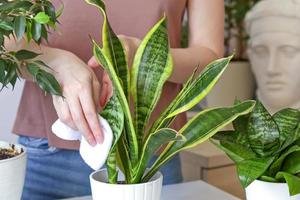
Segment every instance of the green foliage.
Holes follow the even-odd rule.
[[[299,174],[300,170],[300,148],[299,144],[300,138],[300,111],[298,110],[288,108],[279,111],[272,116],[268,112],[258,100],[252,112],[247,115],[239,117],[233,122],[235,130],[231,131],[220,132],[213,137],[213,142],[231,158],[237,165],[238,174],[242,185],[245,188],[256,179],[272,182],[285,182],[289,185],[290,195],[300,194],[300,178]]]
[[[25,50],[20,50],[16,52],[9,51],[5,48],[4,43],[5,38],[10,38],[14,37],[18,43],[22,38],[26,38],[28,42],[33,41],[40,45],[43,39],[47,41],[48,35],[48,31],[49,27],[56,28],[57,18],[59,14],[55,9],[51,1],[45,0],[17,0],[13,1],[5,0],[0,1],[0,66],[0,84],[3,88],[10,84],[14,87],[16,81],[24,70],[29,72],[40,87],[42,89],[46,92],[55,95],[62,95],[61,89],[57,81],[52,74],[47,71],[48,66],[36,59],[39,54]]]
[[[162,18],[148,33],[142,41],[136,53],[132,68],[128,67],[124,47],[112,29],[107,18],[104,3],[100,0],[86,0],[86,2],[97,7],[104,17],[104,22],[102,30],[103,44],[102,49],[94,40],[94,55],[98,61],[105,69],[109,75],[114,87],[114,95],[106,107],[102,115],[107,119],[113,130],[114,134],[114,143],[107,161],[107,167],[110,183],[117,183],[117,165],[126,177],[126,183],[131,184],[148,181],[157,171],[160,167],[175,155],[182,150],[190,148],[208,139],[218,131],[238,117],[246,114],[250,112],[254,106],[255,102],[251,101],[246,101],[231,107],[225,108],[217,108],[203,111],[197,115],[178,131],[169,128],[171,123],[177,115],[190,109],[203,99],[220,77],[228,65],[232,57],[225,58],[215,61],[208,65],[201,75],[196,75],[196,69],[191,77],[186,83],[178,95],[162,113],[153,124],[149,124],[149,119],[157,103],[161,96],[161,92],[166,81],[171,74],[173,66],[170,52],[166,19]],[[148,166],[149,161],[158,150],[166,144],[166,147],[152,166]],[[129,109],[132,104],[135,106],[133,112]]]

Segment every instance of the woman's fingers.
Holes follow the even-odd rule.
[[[68,104],[66,100],[61,97],[57,96],[53,96],[53,103],[55,108],[57,112],[57,114],[60,120],[65,124],[70,127],[74,130],[78,130],[76,125],[74,124],[72,116],[70,112]]]
[[[102,92],[101,90],[101,86],[99,82],[95,76],[92,81],[92,87],[94,104],[96,108],[97,113],[99,113],[103,107],[99,104],[100,100],[100,93]]]
[[[96,141],[89,126],[85,117],[81,106],[82,106],[78,97],[76,98],[74,98],[70,97],[69,100],[70,112],[71,112],[74,123],[78,129],[83,135],[90,145],[94,146],[96,145]]]
[[[88,65],[91,67],[96,68],[94,67],[99,67],[100,66],[97,61],[95,57],[94,56],[88,61]]]
[[[104,70],[103,74],[104,72],[102,80],[102,85],[100,97],[100,105],[102,108],[105,107],[106,103],[108,102],[111,97],[113,93],[113,90],[112,83],[107,73]]]
[[[103,143],[103,134],[101,128],[97,111],[93,97],[92,91],[93,91],[92,85],[90,84],[86,89],[82,91],[81,95],[79,97],[83,112],[86,120],[95,139],[96,139],[97,143]],[[96,95],[99,96],[99,91],[98,91]]]

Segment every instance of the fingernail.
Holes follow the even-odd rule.
[[[99,135],[98,133],[97,138],[97,140],[98,144],[102,144],[103,142],[103,138],[100,133]]]
[[[97,144],[95,140],[90,139],[89,142],[90,145],[94,147],[95,145],[96,147],[96,143]]]

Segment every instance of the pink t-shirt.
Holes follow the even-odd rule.
[[[168,26],[170,41],[172,47],[180,47],[181,28],[182,20],[186,4],[186,0],[106,0],[106,5],[109,19],[113,28],[116,33],[136,37],[142,39],[149,30],[165,13],[168,19]],[[84,0],[53,0],[57,7],[62,1],[64,5],[64,10],[63,15],[59,18],[60,23],[58,31],[49,35],[49,46],[58,48],[70,51],[86,62],[92,57],[92,48],[89,36],[90,35],[100,43],[102,22],[103,19],[96,7],[88,5]],[[60,148],[70,149],[74,149],[78,148],[78,142],[71,142],[62,140],[56,137],[51,131],[51,126],[58,117],[53,106],[51,95],[45,95],[34,82],[26,81],[17,116],[13,130],[13,132],[19,135],[48,138],[50,145]],[[180,85],[168,82],[165,86],[160,100],[150,120],[153,121],[178,93],[181,87]],[[177,117],[172,127],[178,130],[186,121],[185,114]]]

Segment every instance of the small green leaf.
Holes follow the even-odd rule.
[[[40,23],[33,21],[32,24],[31,29],[31,33],[34,40],[35,40],[38,44],[41,37],[41,33],[42,25]]]
[[[298,177],[285,172],[278,172],[276,176],[276,179],[284,179],[287,184],[288,184],[289,190],[290,195],[293,196],[299,194],[300,194],[300,178]]]
[[[39,72],[40,68],[35,64],[33,63],[29,63],[27,67],[27,68],[31,75],[33,75],[34,79],[36,77]]]
[[[34,63],[29,63],[27,69],[28,67],[28,70],[33,76],[35,80],[39,86],[42,90],[53,95],[63,96],[62,95],[62,91],[60,86],[58,82],[53,75],[47,72],[42,69],[40,69],[38,65]]]
[[[49,69],[53,69],[52,68],[42,61],[41,60],[37,60],[33,62],[39,65],[39,66],[44,67]]]
[[[3,46],[4,44],[4,37],[2,33],[0,31],[0,46]]]
[[[220,143],[219,144],[214,142],[215,146],[216,145],[228,155],[233,161],[237,163],[243,161],[247,159],[252,159],[256,157],[256,154],[250,149],[242,145],[241,144],[224,141],[220,141]]]
[[[255,158],[247,160],[242,161],[237,164],[237,169],[240,181],[243,187],[244,188],[245,188],[249,185],[255,180],[262,176],[266,171],[274,159],[273,157],[270,157],[266,158]]]
[[[24,16],[17,16],[14,23],[14,30],[17,37],[17,40],[20,40],[21,39],[25,32],[26,24],[26,20]]]
[[[161,129],[156,132],[151,134],[148,138],[143,147],[141,158],[139,164],[136,175],[133,182],[138,183],[140,182],[150,160],[156,151],[163,145],[167,144],[173,141],[182,141],[186,138],[182,135],[178,134],[178,132],[172,129],[166,128],[163,129]]]
[[[5,65],[5,61],[4,60],[0,60],[0,83],[4,83],[3,82],[5,78],[5,67],[6,69]]]
[[[16,83],[17,75],[17,67],[18,67],[16,63],[10,62],[5,64],[8,65],[8,69],[3,82],[3,87],[8,86],[6,85],[10,83],[14,86],[15,81]]]
[[[279,181],[273,177],[263,175],[263,176],[260,177],[259,180],[267,182],[274,182],[275,183]]]
[[[32,30],[31,32],[32,28],[32,24],[31,20],[26,20],[26,37],[28,42],[31,41],[32,37]]]
[[[44,90],[44,91],[49,93],[53,95],[62,96],[62,93],[61,88],[59,84],[53,75],[47,72],[42,70],[42,73],[37,75],[36,78],[36,80],[40,88]]]
[[[45,11],[48,16],[50,16],[50,18],[54,23],[56,20],[56,15],[55,8],[51,2],[47,1],[46,4],[46,6]]]
[[[40,24],[45,24],[49,22],[50,18],[45,12],[39,12],[34,18],[35,21]]]
[[[64,4],[61,4],[61,5],[57,11],[56,12],[56,18],[58,18],[62,15],[64,8]]]
[[[20,50],[16,53],[15,57],[19,60],[24,60],[33,59],[40,55],[41,54],[38,54],[34,52],[26,50]]]
[[[279,140],[280,134],[277,125],[270,114],[268,112],[262,104],[261,102],[257,101],[257,102],[251,114],[250,113],[248,128],[248,140],[253,151],[262,157],[267,157],[273,154],[278,150],[280,146],[280,142]]]
[[[289,148],[280,155],[280,157],[275,160],[272,164],[268,170],[268,175],[273,176],[275,176],[278,171],[282,168],[282,165],[287,156],[288,156],[293,153],[296,152],[300,152],[300,147],[296,145],[293,146]],[[287,165],[286,167],[288,167]]]
[[[300,121],[300,111],[295,109],[287,108],[282,110],[281,110],[274,114],[273,118],[277,125],[280,131],[280,136],[281,150],[285,148],[291,144],[300,137],[300,132],[296,131],[296,129]]]
[[[286,157],[282,166],[282,171],[287,172],[291,174],[295,174],[300,173],[300,148],[296,151],[290,154]]]
[[[7,30],[5,31],[10,31],[14,30],[13,25],[12,23],[4,21],[0,21],[0,29]]]

